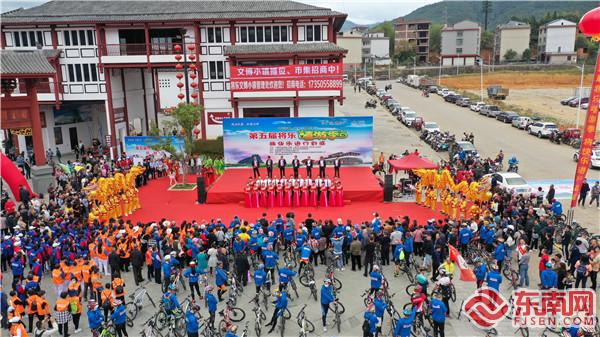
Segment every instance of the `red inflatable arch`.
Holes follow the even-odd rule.
[[[7,157],[2,153],[0,153],[0,173],[1,177],[9,186],[16,200],[20,202],[19,186],[22,185],[27,188],[33,197],[34,194],[32,190],[24,176],[16,165]]]

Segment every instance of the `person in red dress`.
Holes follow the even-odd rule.
[[[323,184],[320,188],[321,194],[319,200],[319,206],[322,207],[328,207],[329,205],[327,195],[328,188]]]
[[[310,198],[311,206],[313,207],[317,207],[318,205],[317,199],[318,195],[318,186],[317,188],[316,183],[313,182],[310,187]]]
[[[336,191],[337,203],[336,203],[338,207],[340,207],[344,206],[343,189],[341,182],[338,182],[337,184]]]
[[[305,207],[308,207],[309,205],[309,186],[305,183],[304,183],[301,189],[302,193],[302,201],[301,205]]]
[[[253,189],[254,194],[253,203],[253,207],[256,208],[260,208],[260,186],[258,181],[256,182],[255,183]]]
[[[278,183],[276,188],[277,194],[276,206],[279,207],[283,207],[284,202],[283,201],[284,193],[284,189],[282,184],[280,183]]]
[[[292,205],[292,189],[291,182],[290,184],[289,182],[285,184],[284,191],[285,189],[284,198],[284,206],[287,207],[291,207]]]
[[[253,207],[252,201],[253,199],[253,192],[252,183],[253,182],[249,181],[246,186],[245,189],[246,198],[245,201],[246,207],[251,208]]]
[[[301,195],[301,189],[298,181],[297,179],[294,183],[293,187],[294,193],[294,207],[300,207],[301,205],[301,198],[300,193]]]
[[[275,187],[273,183],[271,182],[270,181],[267,188],[268,192],[268,208],[272,208],[275,207]]]
[[[268,207],[267,200],[267,185],[265,181],[264,180],[261,184],[260,189],[260,206],[263,207]]]
[[[336,207],[337,205],[336,191],[337,189],[335,185],[333,183],[329,189],[329,197],[328,204],[329,202],[329,207]]]

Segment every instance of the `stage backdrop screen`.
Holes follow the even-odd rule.
[[[373,119],[370,115],[364,117],[312,117],[290,118],[225,118],[223,122],[224,159],[227,167],[244,167],[251,166],[252,158],[258,156],[262,164],[270,154],[275,167],[280,156],[284,157],[289,167],[295,154],[304,166],[306,157],[310,156],[312,160],[317,160],[322,156],[330,163],[336,158],[341,158],[344,165],[372,165],[372,147]]]
[[[162,144],[167,144],[167,139],[178,154],[184,152],[184,140],[182,137],[172,136],[126,136],[124,139],[124,146],[127,156],[137,158],[143,158],[150,156],[157,158],[161,158],[165,156],[170,156],[170,154],[164,151],[155,149],[154,146]]]

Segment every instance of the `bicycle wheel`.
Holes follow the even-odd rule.
[[[414,292],[414,290],[417,286],[417,284],[416,283],[412,283],[407,286],[405,290],[407,295],[411,296]]]
[[[364,296],[363,302],[365,306],[366,307],[367,307],[373,303],[371,302],[373,302],[371,297],[370,296],[366,296],[365,298]]]
[[[338,334],[341,333],[341,319],[339,310],[335,312],[335,320],[338,333]]]
[[[155,326],[156,326],[158,330],[162,332],[167,326],[168,317],[164,311],[160,311],[156,316],[155,321]]]
[[[133,302],[128,302],[126,305],[127,319],[133,321],[137,316],[138,310],[137,305]],[[130,325],[133,326],[133,325],[134,324]]]
[[[226,324],[225,320],[221,320],[219,323],[218,329],[219,333],[226,333],[227,331],[227,322]]]
[[[259,321],[255,322],[255,332],[257,336],[258,337],[262,336],[261,335],[261,326],[259,322],[257,322]]]
[[[307,274],[303,274],[299,277],[299,281],[303,286],[308,287],[310,286],[310,279],[308,275]]]
[[[456,302],[456,289],[454,285],[452,283],[450,291],[450,298],[452,302]]]
[[[311,294],[316,302],[317,300],[318,302],[317,296],[317,292],[315,287],[312,287],[311,290]]]
[[[497,336],[498,334],[497,330],[494,328],[489,329],[491,330],[486,331],[486,336]]]
[[[187,335],[186,325],[185,318],[183,317],[176,319],[175,323],[175,327],[174,332],[176,336],[181,337],[186,337]]]
[[[280,336],[283,337],[285,336],[285,322],[286,320],[284,316],[281,320],[280,331]]]
[[[339,291],[342,287],[342,283],[339,279],[334,277],[333,280],[334,289],[337,291]]]
[[[338,311],[340,315],[345,313],[345,308],[343,304],[339,301],[337,301]],[[333,303],[334,302],[330,303],[330,308],[334,313],[335,311],[335,305],[333,305]]]
[[[313,323],[307,319],[305,319],[304,322],[304,327],[305,331],[309,333],[313,333],[315,331],[315,327]]]
[[[241,321],[245,318],[246,314],[244,310],[240,308],[236,307],[232,307],[230,310],[229,316],[231,321],[235,322],[239,322]]]
[[[290,319],[291,317],[291,313],[288,308],[286,308],[282,315],[285,319]]]

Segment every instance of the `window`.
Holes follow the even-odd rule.
[[[82,80],[82,75],[81,66],[80,64],[76,64],[75,66],[74,64],[75,69],[75,73],[77,82],[81,82]]]
[[[96,64],[90,64],[91,80],[95,82],[98,81],[97,71],[96,66]]]
[[[279,42],[280,40],[280,27],[278,26],[274,26],[273,29],[273,42]]]
[[[248,38],[248,42],[256,42],[256,38],[255,27],[248,27],[248,34],[249,34]]]
[[[83,75],[84,81],[89,82],[90,80],[89,65],[85,64],[82,65],[83,69]]]
[[[36,35],[34,31],[30,31],[29,34],[30,47],[31,46],[36,46]]]
[[[68,82],[98,82],[99,80],[96,64],[67,64],[67,72]]]
[[[314,41],[321,41],[321,26],[317,25],[315,25],[314,28]]]
[[[458,46],[462,46],[463,44],[463,40],[464,39],[460,38],[456,40],[456,45]]]
[[[321,41],[322,39],[322,25],[307,25],[306,28],[306,41]]]
[[[221,43],[223,42],[222,33],[222,28],[218,27],[220,28],[215,28],[215,42],[217,43]]]
[[[94,40],[94,31],[92,30],[87,30],[87,39],[88,45],[95,45]]]
[[[78,46],[79,44],[77,31],[71,31],[71,39],[72,43],[74,46]]]
[[[287,26],[281,26],[281,41],[283,42],[287,42],[288,40]]]
[[[71,45],[70,38],[70,33],[69,31],[65,31],[63,32],[64,38],[64,43],[66,46],[70,46]]]
[[[456,52],[457,54],[461,54],[463,51],[463,49],[461,48],[456,48]]]
[[[271,42],[272,40],[272,31],[270,26],[267,26],[263,29],[265,29],[265,42]]]
[[[312,25],[308,25],[307,27],[306,25],[306,40],[309,41],[313,41],[313,27]]]
[[[14,32],[13,35],[14,35],[15,45],[16,47],[20,47],[21,46],[20,35],[18,32]]]
[[[217,78],[216,73],[216,62],[212,61],[210,61],[209,64],[209,78],[211,79],[215,79]]]
[[[225,62],[223,61],[209,61],[208,64],[209,71],[208,78],[211,80],[218,80],[225,79]]]
[[[463,32],[462,31],[458,31],[457,33],[457,37],[463,37]]]
[[[61,127],[54,127],[54,131],[55,145],[61,145],[63,144],[62,129]]]
[[[69,82],[75,82],[74,69],[74,68],[72,64],[68,64],[67,66],[68,68],[68,72]]]
[[[256,30],[257,38],[257,42],[263,42],[263,27],[257,27]]]
[[[241,37],[240,38],[241,42],[247,42],[247,27],[241,27],[240,30]]]
[[[82,45],[86,45],[86,34],[84,30],[80,30],[79,32],[79,36],[80,44]]]
[[[223,41],[222,32],[222,28],[220,27],[209,27],[211,28],[207,28],[207,37],[208,43],[222,43]]]
[[[27,32],[21,32],[21,37],[23,46],[29,46]]]
[[[214,28],[208,28],[207,31],[207,38],[209,43],[214,43]]]
[[[218,79],[223,79],[224,77],[224,63],[222,62],[217,62],[217,75]]]
[[[44,44],[42,31],[23,31],[19,32],[13,32],[13,37],[14,43],[16,47],[37,47],[38,44],[43,46]]]

